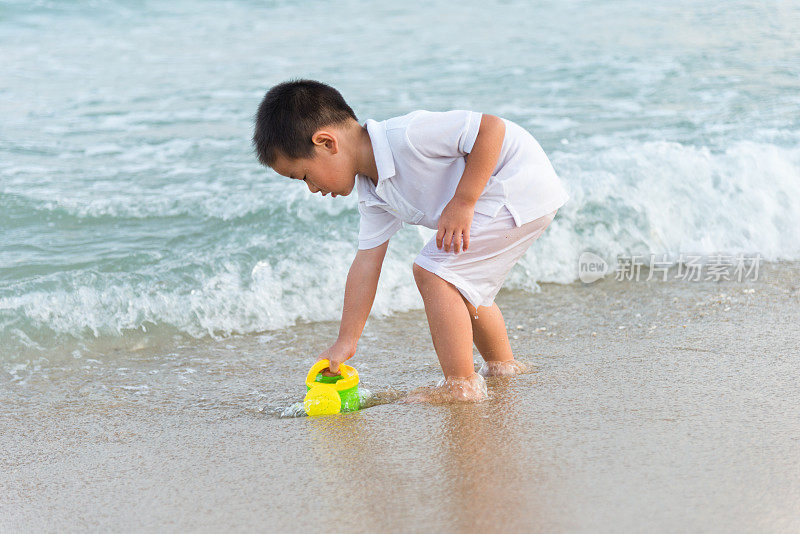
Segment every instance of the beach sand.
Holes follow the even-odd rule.
[[[488,379],[489,400],[480,403],[428,405],[395,402],[417,387],[435,384],[441,376],[422,309],[369,321],[352,364],[359,370],[363,387],[371,392],[369,407],[359,412],[326,417],[279,417],[304,395],[303,377],[319,351],[335,338],[338,322],[303,324],[283,331],[236,336],[220,341],[131,338],[118,344],[36,361],[0,373],[0,531],[216,531],[222,529],[260,531],[333,529],[344,531],[632,531],[797,532],[800,528],[800,264],[796,263],[763,264],[756,282],[616,281],[612,277],[592,284],[543,284],[539,294],[503,290],[496,299],[504,313],[517,357],[534,365],[533,372],[511,378]]]

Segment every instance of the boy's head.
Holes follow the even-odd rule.
[[[356,115],[337,90],[323,83],[314,80],[298,79],[281,83],[271,88],[263,98],[255,118],[255,129],[253,140],[259,161],[284,176],[306,181],[311,191],[344,195],[349,194],[354,184],[356,147],[352,146],[354,127],[360,128]]]

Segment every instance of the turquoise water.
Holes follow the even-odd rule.
[[[570,282],[577,278],[578,255],[588,248],[613,258],[618,254],[759,253],[768,260],[800,259],[800,8],[789,2],[677,2],[656,6],[630,1],[461,3],[434,2],[376,5],[347,1],[336,3],[244,2],[23,2],[0,2],[0,339],[0,361],[11,362],[63,349],[64,344],[124,338],[138,331],[202,338],[279,329],[296,322],[335,319],[339,316],[346,273],[355,251],[358,220],[355,197],[322,198],[259,166],[251,150],[252,117],[263,93],[273,84],[297,76],[319,79],[338,87],[360,119],[383,119],[417,109],[472,109],[505,117],[527,128],[541,143],[572,195],[543,240],[537,241],[509,278],[506,287],[536,291],[538,282]],[[392,240],[374,309],[378,315],[423,307],[411,275],[411,262],[432,231],[407,227]]]

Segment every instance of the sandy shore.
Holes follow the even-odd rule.
[[[322,418],[280,418],[276,415],[301,398],[304,371],[337,332],[337,323],[304,324],[287,330],[215,341],[168,343],[132,350],[130,343],[91,357],[44,361],[0,375],[0,531],[216,531],[224,528],[249,531],[341,529],[354,532],[383,530],[398,531],[635,531],[796,532],[800,527],[800,264],[765,264],[755,282],[617,282],[610,278],[593,284],[543,285],[541,294],[502,291],[497,300],[506,317],[517,357],[534,363],[536,371],[513,378],[489,380],[489,400],[478,404],[406,405],[391,402],[416,387],[435,383],[441,375],[421,310],[369,322],[353,363],[375,397],[373,406],[356,413]]]

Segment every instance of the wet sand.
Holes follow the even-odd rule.
[[[356,413],[314,418],[277,416],[302,398],[304,372],[339,329],[337,322],[308,324],[286,330],[217,341],[130,339],[117,347],[102,346],[0,371],[0,531],[216,531],[224,528],[253,531],[338,529],[349,531],[615,531],[797,532],[800,526],[800,264],[764,264],[756,282],[617,282],[610,278],[588,286],[544,284],[538,294],[502,291],[497,300],[505,316],[517,357],[534,365],[533,373],[488,381],[489,400],[474,404],[410,405],[393,402],[418,386],[432,385],[441,377],[422,309],[368,322],[354,364],[373,397],[368,408]]]

